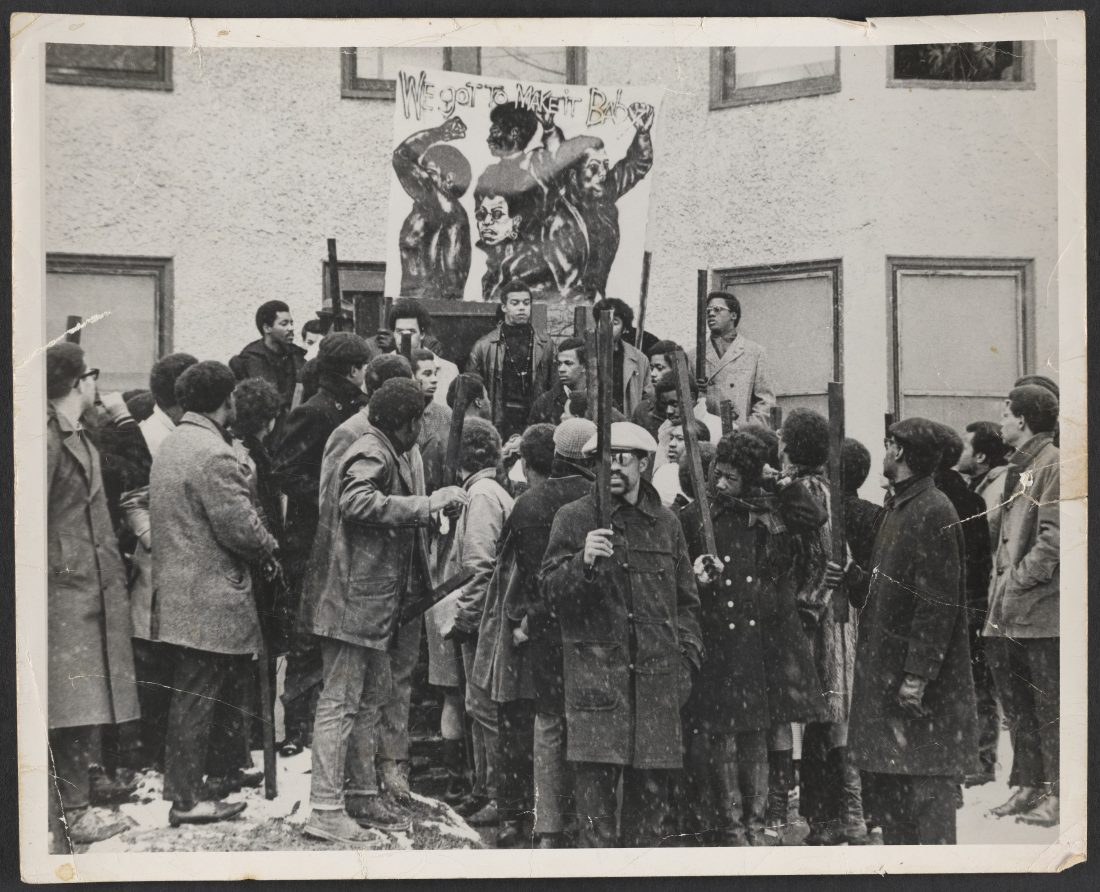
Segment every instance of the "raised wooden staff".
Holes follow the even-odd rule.
[[[706,387],[706,360],[707,352],[706,348],[708,328],[706,318],[707,297],[709,285],[709,272],[702,269],[697,271],[696,362],[695,375],[701,390]]]
[[[611,506],[610,485],[612,392],[614,387],[613,360],[613,315],[611,310],[603,310],[595,320],[596,396],[597,452],[595,495],[598,521],[601,529],[609,529],[611,522]]]
[[[81,330],[79,326],[83,323],[83,317],[76,315],[67,316],[65,340],[69,342],[79,344],[81,340]]]
[[[589,328],[589,308],[586,304],[582,304],[575,307],[573,319],[574,337],[584,338]]]
[[[884,438],[890,438],[890,429],[895,422],[895,414],[891,412],[884,413]]]
[[[830,434],[829,455],[830,505],[832,561],[845,568],[847,548],[845,526],[843,463],[842,456],[845,435],[844,422],[844,391],[842,382],[830,381],[828,385],[828,403]],[[844,591],[835,591],[833,598],[834,617],[838,623],[846,623],[849,619],[848,599]]]
[[[650,251],[644,251],[643,256],[642,276],[639,299],[639,310],[637,320],[635,342],[634,346],[645,354],[644,336],[645,332],[645,320],[652,255]]]
[[[331,331],[340,331],[339,321],[342,311],[342,293],[340,283],[336,242],[335,238],[328,238],[327,242],[329,289],[329,308],[332,314],[330,326]]]
[[[400,343],[400,353],[412,364],[412,334],[406,331],[407,332],[402,333]]]
[[[782,426],[783,414],[782,406],[774,405],[770,409],[769,413],[770,423],[773,431],[778,432]]]
[[[737,412],[731,400],[722,400],[719,405],[719,410],[723,435],[727,435],[733,432],[736,428],[736,424]]]
[[[717,548],[712,518],[706,493],[706,481],[694,423],[694,417],[687,356],[683,350],[679,348],[672,355],[672,368],[680,409],[685,447],[694,495],[699,508],[706,550],[709,555],[717,555]]]

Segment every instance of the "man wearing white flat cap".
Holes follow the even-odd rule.
[[[661,840],[670,772],[682,768],[680,712],[703,657],[696,584],[681,525],[643,476],[658,445],[646,429],[629,422],[611,423],[611,529],[600,528],[593,493],[557,511],[542,568],[544,592],[559,616],[563,645],[568,760],[573,763],[576,801],[582,829],[579,844],[585,847],[651,847]],[[620,831],[616,834],[616,790],[620,776],[624,782]],[[595,436],[585,446],[586,454],[596,451]]]

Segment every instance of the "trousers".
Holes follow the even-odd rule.
[[[574,762],[573,766],[578,815],[581,827],[578,842],[581,848],[626,847],[650,848],[660,844],[663,837],[663,828],[668,797],[669,771],[643,769],[606,763]],[[620,778],[623,784],[621,814],[617,806],[617,789]],[[619,829],[616,833],[617,816]]]
[[[986,637],[983,644],[1001,702],[1014,751],[1013,778],[1018,786],[1036,787],[1045,784],[1058,784],[1060,767],[1059,741],[1060,691],[1059,660],[1059,638],[1014,639],[998,637]]]
[[[535,717],[533,733],[534,823],[534,832],[541,834],[561,833],[565,830],[569,813],[573,810],[573,774],[571,765],[566,758],[566,739],[567,731],[563,715],[538,712]]]
[[[498,748],[497,759],[498,769],[497,792],[498,805],[501,821],[518,821],[525,815],[530,814],[532,808],[535,704],[533,699],[523,699],[498,704]]]
[[[243,767],[248,761],[247,721],[252,717],[245,710],[254,680],[255,664],[250,654],[224,654],[171,645],[173,653],[173,693],[169,711],[165,750],[164,799],[180,803],[191,803],[205,798],[204,773],[212,777],[227,777]]]
[[[405,625],[399,633],[396,645],[388,654],[390,662],[390,674],[392,682],[392,695],[382,706],[380,715],[378,739],[379,756],[383,759],[398,761],[407,760],[409,751],[409,719],[413,675],[419,655],[421,622],[415,621]]]
[[[875,823],[882,828],[885,845],[954,845],[956,841],[956,780],[949,776],[916,776],[861,772],[863,800],[874,817]]]
[[[140,723],[142,766],[162,767],[164,762],[165,742],[169,713],[173,697],[173,650],[171,645],[162,642],[132,638],[135,671],[141,716]]]
[[[462,656],[467,680],[465,696],[465,708],[472,722],[472,744],[474,753],[475,775],[472,794],[493,799],[497,793],[497,763],[499,722],[497,705],[492,699],[489,691],[470,681],[476,649],[476,643],[462,643]]]
[[[375,764],[379,718],[383,705],[393,696],[389,655],[385,652],[330,639],[320,639],[324,678],[316,712],[311,759],[311,807],[319,809],[339,809],[343,807],[345,790],[349,795],[371,795],[379,792]]]
[[[979,760],[982,771],[990,775],[994,773],[997,760],[997,751],[1000,723],[995,683],[985,650],[985,644],[988,640],[981,635],[982,625],[973,625],[969,630],[972,674],[977,702],[979,741]]]

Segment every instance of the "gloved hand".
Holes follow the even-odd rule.
[[[898,691],[897,700],[898,704],[906,715],[912,718],[923,718],[929,713],[922,703],[927,683],[927,679],[914,675],[906,674]]]
[[[716,555],[704,554],[696,558],[693,565],[696,581],[699,586],[710,586],[715,584],[721,577],[724,565]]]

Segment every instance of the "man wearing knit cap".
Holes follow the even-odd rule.
[[[305,568],[317,529],[319,492],[322,458],[326,442],[334,430],[365,404],[364,381],[370,350],[365,340],[351,332],[335,332],[323,337],[318,350],[319,385],[316,393],[289,414],[274,456],[274,479],[287,498],[283,552],[292,602],[291,611],[296,612]],[[285,713],[286,739],[279,745],[282,756],[293,756],[311,742],[313,717],[320,688],[322,667],[319,647],[312,636],[296,633],[291,636],[283,698]]]
[[[542,568],[544,595],[559,617],[563,647],[565,717],[568,729],[567,756],[573,767],[583,847],[648,847],[659,843],[667,804],[669,773],[682,768],[682,734],[680,714],[702,660],[698,593],[684,534],[676,517],[662,505],[654,487],[643,479],[657,445],[646,429],[629,422],[611,423],[611,528],[600,528],[595,496],[590,492],[556,514]],[[620,834],[616,834],[616,789],[621,777],[623,786]],[[584,452],[595,451],[597,437],[590,437]]]
[[[1012,777],[1018,786],[1009,800],[990,812],[998,817],[1016,815],[1019,822],[1052,827],[1059,822],[1059,710],[1060,495],[1059,452],[1053,441],[1060,407],[1052,389],[1035,383],[1015,387],[1006,399],[1001,418],[1001,433],[1005,444],[1014,448],[1005,476],[1004,503],[995,555],[987,620],[983,632],[986,653],[1012,739],[1014,758]]]
[[[977,770],[977,712],[969,652],[963,566],[964,544],[959,518],[948,497],[936,487],[932,477],[941,458],[941,436],[934,422],[921,418],[908,418],[889,427],[882,472],[894,488],[879,522],[869,566],[861,569],[850,561],[845,571],[830,560],[824,582],[832,589],[845,586],[854,605],[861,608],[848,736],[849,757],[862,772],[864,805],[882,825],[885,845],[956,844],[955,781]]]
[[[68,854],[71,844],[86,844],[109,838],[129,828],[122,816],[91,809],[90,765],[102,763],[100,727],[135,720],[139,713],[131,646],[131,623],[125,571],[111,521],[102,478],[100,455],[81,425],[81,418],[96,401],[98,370],[86,367],[83,349],[77,344],[62,341],[46,351],[47,419],[46,427],[48,500],[47,504],[48,734],[51,756],[50,788],[52,852]]]
[[[467,497],[459,487],[443,487],[428,497],[425,493],[422,463],[416,445],[425,401],[418,385],[408,378],[387,379],[372,395],[369,404],[369,429],[343,454],[336,472],[336,491],[322,506],[324,514],[308,569],[300,616],[303,627],[322,639],[323,685],[317,708],[312,751],[311,796],[312,813],[303,831],[310,836],[351,846],[373,839],[357,825],[398,832],[411,826],[408,812],[391,798],[380,796],[375,767],[375,741],[381,711],[392,695],[391,659],[387,651],[402,601],[423,591],[428,585],[427,531],[432,513],[462,507]]]

